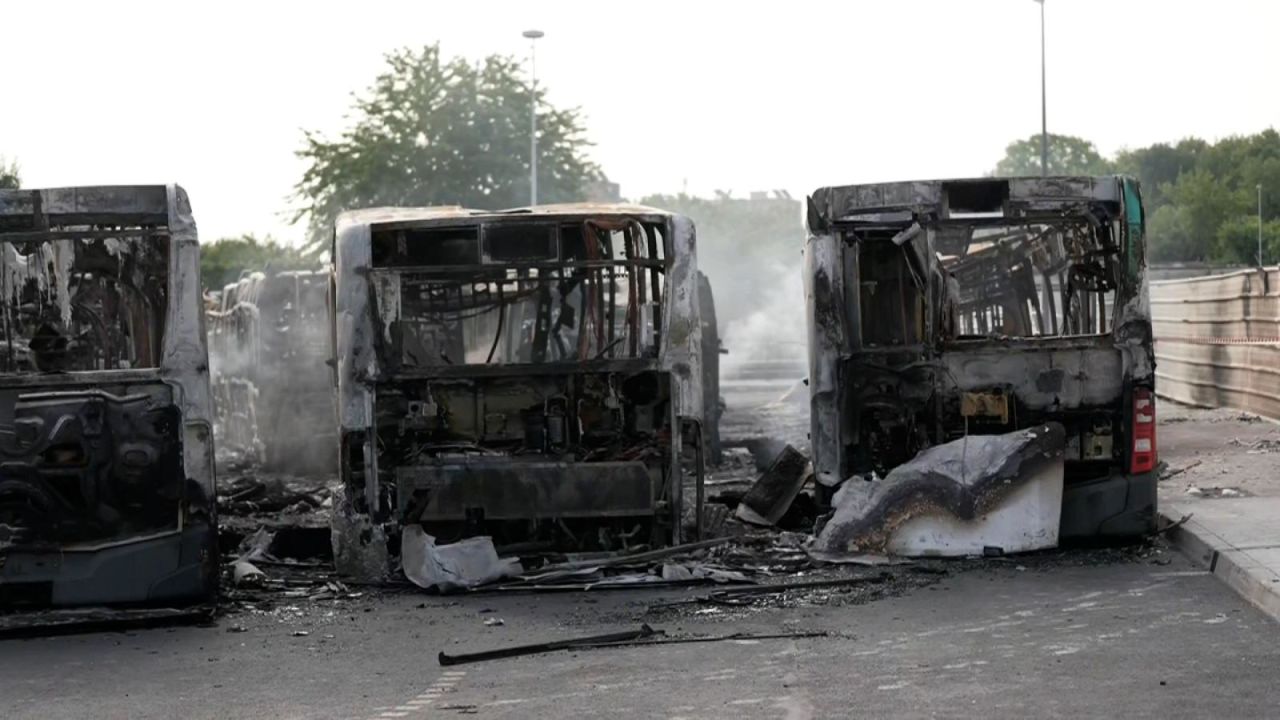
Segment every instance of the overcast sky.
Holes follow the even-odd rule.
[[[304,127],[332,133],[342,128],[352,92],[368,86],[390,48],[440,41],[446,54],[477,58],[492,52],[528,56],[521,31],[533,26],[546,32],[538,47],[538,71],[553,103],[584,108],[595,157],[629,197],[686,187],[696,193],[784,188],[797,195],[822,184],[983,174],[995,165],[1008,141],[1039,131],[1039,7],[1031,0],[730,3],[652,0],[640,3],[522,1],[294,3],[266,1],[156,2],[43,1],[5,3],[1,28],[6,68],[0,115],[0,155],[19,160],[27,187],[179,181],[189,190],[204,241],[251,231],[296,242],[303,230],[286,222],[290,191],[303,168],[294,156]],[[1048,129],[1092,139],[1103,153],[1193,135],[1210,138],[1260,131],[1279,122],[1280,3],[1263,0],[1047,0]]]

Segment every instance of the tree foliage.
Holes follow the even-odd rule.
[[[1271,128],[1253,135],[1228,137],[1213,143],[1192,136],[1173,143],[1157,143],[1146,147],[1120,150],[1112,162],[1098,155],[1092,144],[1079,138],[1050,135],[1050,174],[1094,174],[1115,172],[1136,177],[1141,183],[1146,212],[1151,260],[1158,262],[1202,261],[1217,264],[1250,264],[1257,261],[1257,187],[1263,188],[1263,260],[1270,265],[1280,260],[1280,149],[1280,133]],[[1011,143],[995,171],[1000,175],[1039,175],[1039,135]]]
[[[201,275],[203,287],[207,290],[219,290],[238,280],[244,271],[275,271],[318,268],[319,264],[315,259],[304,254],[300,249],[281,245],[269,237],[261,240],[250,234],[235,238],[224,238],[201,247]]]
[[[1258,223],[1256,215],[1250,216],[1236,215],[1226,220],[1217,228],[1210,256],[1212,260],[1220,264],[1229,264],[1252,265],[1257,263],[1258,243]],[[1262,248],[1264,261],[1268,264],[1274,264],[1280,256],[1280,220],[1274,219],[1262,222]]]
[[[1280,135],[1273,128],[1253,135],[1227,137],[1213,144],[1192,137],[1172,145],[1160,144],[1119,153],[1116,162],[1118,171],[1134,175],[1141,181],[1148,215],[1151,256],[1154,261],[1205,261],[1216,264],[1251,264],[1257,262],[1257,238],[1258,224],[1257,189],[1260,184],[1264,195],[1263,214],[1264,262],[1271,264],[1280,260],[1280,249],[1269,239],[1273,224],[1280,219]]]
[[[1050,133],[1048,137],[1048,175],[1081,175],[1102,174],[1110,171],[1110,164],[1099,153],[1092,142],[1077,137]],[[1041,176],[1041,134],[1035,134],[1028,138],[1013,141],[1006,147],[1005,156],[997,164],[993,174],[1001,176]]]
[[[302,206],[294,221],[307,219],[312,243],[326,238],[335,216],[343,210],[385,205],[420,206],[457,204],[491,210],[526,205],[529,198],[530,90],[520,65],[511,57],[492,55],[475,64],[459,58],[444,59],[437,44],[417,50],[404,49],[386,55],[386,67],[363,96],[355,99],[353,125],[332,141],[315,132],[305,132],[300,156],[309,166],[294,190]],[[538,198],[541,203],[581,200],[585,184],[601,177],[599,168],[586,156],[587,143],[580,110],[552,108],[538,91]]]
[[[8,161],[2,156],[0,156],[0,189],[17,189],[21,187],[20,173],[18,164],[14,161]]]

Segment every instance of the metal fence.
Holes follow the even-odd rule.
[[[1189,404],[1237,409],[1280,420],[1280,268],[1264,268],[1200,277],[1151,283],[1150,296],[1157,365],[1157,392],[1164,397]]]

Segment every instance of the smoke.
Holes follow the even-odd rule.
[[[730,321],[722,331],[723,344],[730,352],[721,361],[722,373],[728,375],[739,374],[747,364],[803,364],[807,356],[804,296],[800,263],[790,266],[778,266],[754,279],[755,296],[746,314]]]
[[[254,282],[240,284],[236,292],[243,295],[227,313],[210,310],[208,321],[211,381],[218,418],[215,429],[220,449],[247,454],[270,468],[293,472],[329,474],[336,465],[336,425],[333,404],[332,372],[326,364],[329,352],[324,272],[297,271],[268,276],[257,274]]]

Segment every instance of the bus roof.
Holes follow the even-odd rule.
[[[486,210],[467,208],[460,206],[402,207],[381,207],[347,211],[340,214],[337,221],[337,226],[376,225],[391,223],[410,225],[456,224],[461,220],[466,224],[499,221],[519,221],[523,219],[534,219],[543,220],[560,218],[572,220],[606,216],[631,217],[640,216],[654,219],[673,216],[671,212],[647,206],[621,203],[564,203],[498,210]]]

